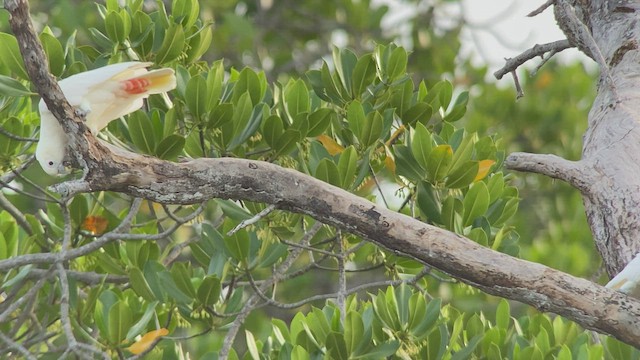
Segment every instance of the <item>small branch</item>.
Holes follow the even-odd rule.
[[[33,231],[31,227],[23,213],[10,202],[4,195],[0,190],[0,207],[9,213],[15,220],[18,225],[29,235],[33,235]]]
[[[348,296],[347,285],[346,269],[345,258],[345,251],[346,251],[344,242],[345,242],[340,231],[338,231],[338,235],[337,239],[339,252],[340,255],[337,259],[338,265],[338,289],[336,299],[336,304],[340,310],[341,320],[344,322],[346,314],[346,297]]]
[[[37,358],[32,354],[24,347],[20,344],[15,342],[1,332],[0,333],[0,341],[4,342],[7,346],[7,348],[12,348],[19,352],[21,355],[25,357],[25,359],[32,360],[36,360]]]
[[[218,355],[220,360],[226,360],[233,345],[236,336],[241,326],[244,322],[249,314],[255,307],[259,306],[260,294],[273,285],[281,280],[303,250],[302,248],[295,248],[290,252],[288,256],[273,272],[272,277],[267,280],[259,287],[260,293],[256,292],[248,299],[237,317],[228,330],[224,340],[223,345]],[[307,232],[300,241],[301,244],[308,245],[313,237],[322,227],[322,223],[316,222]]]
[[[515,70],[527,61],[539,56],[543,56],[545,53],[553,51],[555,54],[573,46],[566,40],[561,40],[550,43],[542,44],[538,44],[527,50],[514,58],[506,59],[506,63],[504,67],[493,73],[497,80],[500,80],[505,75]]]
[[[511,154],[506,158],[504,163],[506,168],[513,170],[542,174],[555,179],[563,180],[579,190],[584,194],[588,194],[595,181],[589,172],[585,170],[585,164],[581,161],[572,161],[550,154],[536,154],[517,152]]]
[[[6,173],[0,176],[0,184],[6,184],[12,182],[15,178],[29,167],[35,160],[35,156],[31,155],[23,162],[17,167],[19,168],[12,169]]]
[[[534,17],[538,15],[544,11],[549,7],[555,3],[555,0],[547,0],[544,4],[539,7],[528,14],[525,16],[530,17]]]
[[[511,74],[513,78],[516,89],[516,100],[521,98],[524,96],[524,92],[519,81],[519,79],[515,70],[511,72]]]
[[[46,277],[36,282],[23,296],[19,297],[16,301],[12,303],[6,308],[4,312],[0,313],[0,324],[5,323],[10,316],[24,303],[30,298],[36,295],[36,294],[40,289],[46,282]],[[51,277],[51,273],[47,275]]]
[[[256,223],[266,216],[278,207],[274,204],[268,206],[264,209],[252,217],[248,219],[242,221],[235,227],[227,233],[227,236],[231,236],[238,231],[246,227]]]
[[[8,131],[2,127],[0,125],[0,134],[1,134],[9,138],[17,141],[32,142],[36,142],[39,140],[36,138],[32,138],[22,137],[14,134]]]

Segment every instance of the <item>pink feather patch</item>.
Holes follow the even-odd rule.
[[[139,94],[147,92],[147,87],[152,83],[148,79],[142,78],[134,78],[122,82],[123,84],[123,90],[129,94]]]

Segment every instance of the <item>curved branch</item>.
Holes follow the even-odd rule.
[[[542,44],[538,44],[527,50],[514,58],[506,59],[506,63],[504,67],[493,73],[494,75],[499,81],[505,75],[513,71],[526,62],[536,57],[541,56],[548,52],[552,52],[557,53],[573,46],[569,43],[569,40],[561,40],[550,43]]]
[[[509,155],[505,160],[504,164],[506,168],[513,170],[542,174],[555,179],[563,180],[579,190],[584,194],[589,194],[591,186],[594,184],[595,179],[591,173],[585,170],[584,162],[580,161],[571,161],[552,154],[536,154],[520,152],[516,152]]]

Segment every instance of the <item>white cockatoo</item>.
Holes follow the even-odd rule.
[[[625,267],[622,271],[615,276],[606,286],[607,287],[635,297],[640,297],[640,253],[638,253]]]
[[[107,126],[109,122],[139,109],[143,106],[143,100],[150,95],[169,91],[175,88],[176,82],[174,71],[168,68],[153,70],[146,70],[153,63],[143,62],[126,62],[109,65],[74,75],[59,81],[60,88],[71,105],[78,108],[86,114],[86,125],[94,135]],[[41,118],[40,135],[36,151],[36,157],[44,171],[51,175],[60,175],[67,172],[63,163],[68,142],[68,138],[60,124],[47,107],[42,99],[39,104],[39,110]]]

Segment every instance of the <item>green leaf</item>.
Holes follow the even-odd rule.
[[[342,179],[341,184],[343,184],[345,188],[349,188],[353,182],[357,169],[357,164],[358,156],[355,148],[352,144],[341,153],[339,158],[337,167],[340,175]]]
[[[476,218],[486,213],[489,205],[489,193],[485,183],[483,182],[475,182],[465,196],[463,202],[464,210],[463,221],[463,226],[470,226]]]
[[[441,214],[442,224],[448,229],[452,231],[456,231],[457,229],[458,218],[464,210],[464,205],[459,199],[449,196],[445,200],[442,204],[442,210]]]
[[[145,330],[147,325],[152,318],[155,312],[155,308],[159,303],[158,301],[154,301],[147,304],[145,311],[143,315],[128,331],[126,337],[126,341],[131,341],[135,337],[140,334]]]
[[[207,82],[207,91],[208,95],[207,107],[207,111],[211,111],[221,101],[221,97],[224,78],[225,74],[223,60],[218,60],[212,64],[206,78]]]
[[[328,352],[332,359],[341,360],[348,360],[349,356],[345,342],[342,334],[335,332],[330,332],[326,339],[326,345]]]
[[[181,154],[186,142],[185,138],[179,135],[170,135],[162,140],[157,146],[155,150],[155,153],[158,158],[168,160],[174,160]]]
[[[321,135],[330,125],[332,120],[336,118],[335,111],[329,108],[321,108],[308,115],[309,125],[309,129],[307,133],[307,137],[315,137]]]
[[[274,154],[274,158],[281,155],[285,155],[289,153],[295,149],[298,142],[302,139],[302,135],[298,130],[289,128],[285,131],[281,137],[277,140],[275,149],[276,153]]]
[[[178,24],[172,23],[166,31],[160,47],[156,55],[155,63],[162,64],[166,64],[178,58],[182,52],[185,44],[185,36],[183,27]]]
[[[405,74],[408,60],[408,56],[406,50],[401,47],[396,47],[391,53],[387,62],[386,67],[386,72],[388,77],[390,81],[392,81],[399,78]]]
[[[192,302],[194,298],[190,297],[178,288],[170,273],[165,269],[157,275],[161,285],[169,296],[174,300],[179,303],[187,304]]]
[[[212,306],[216,304],[220,299],[221,289],[221,283],[218,277],[214,275],[215,276],[206,276],[198,288],[197,295],[197,299],[203,304],[207,306]]]
[[[123,44],[128,37],[130,33],[131,29],[131,19],[128,12],[124,10],[118,11],[112,11],[108,12],[105,18],[105,29],[108,37],[115,43]]]
[[[12,73],[23,79],[30,79],[26,72],[24,64],[19,48],[16,38],[12,35],[5,33],[0,33],[0,44],[2,44],[2,51],[0,51],[0,61],[9,68]]]
[[[395,160],[396,168],[396,174],[404,177],[411,181],[415,181],[416,182],[422,180],[425,176],[426,170],[422,168],[416,160],[411,151],[411,149],[406,146],[402,145],[397,145],[393,147],[394,151]]]
[[[419,181],[417,189],[417,198],[416,198],[418,207],[422,213],[426,216],[429,222],[436,223],[441,223],[441,205],[436,197],[436,193],[433,188],[431,184],[425,181]]]
[[[428,178],[432,181],[441,181],[446,175],[450,167],[452,159],[453,153],[452,149],[450,145],[438,145],[430,151],[429,157],[427,163],[427,170]]]
[[[369,54],[361,57],[357,62],[354,69],[353,74],[352,83],[353,81],[352,88],[353,89],[352,96],[355,98],[360,98],[367,88],[374,81],[376,74],[376,65],[374,60],[372,56]]]
[[[430,119],[433,111],[431,106],[423,101],[412,106],[402,113],[402,119],[403,124],[413,126],[417,123],[421,123],[426,124]]]
[[[344,103],[344,98],[343,94],[345,91],[341,84],[335,81],[334,77],[331,74],[325,61],[320,71],[321,79],[324,91],[330,100],[331,99],[334,103],[341,105]]]
[[[318,179],[341,188],[342,184],[339,170],[335,163],[329,159],[325,158],[319,162],[315,172],[314,176]]]
[[[170,274],[177,287],[186,295],[191,298],[196,297],[196,292],[194,287],[191,281],[191,269],[187,267],[187,264],[183,262],[175,262],[171,268]]]
[[[227,147],[227,151],[232,151],[238,146],[245,143],[245,141],[257,131],[260,126],[264,114],[268,114],[269,110],[267,104],[262,103],[255,106],[245,126],[242,130],[237,136],[233,138]]]
[[[363,337],[365,332],[363,320],[361,315],[356,311],[349,311],[345,317],[344,336],[345,346],[348,353],[353,354],[357,351],[356,350],[363,341],[369,342],[371,340]]]
[[[143,152],[149,154],[153,154],[156,146],[156,141],[154,135],[154,130],[152,122],[144,112],[138,111],[131,114],[127,122],[131,139],[135,146]]]
[[[460,135],[461,133],[462,138],[457,146],[453,146],[454,150],[454,153],[451,166],[451,170],[455,170],[461,167],[467,166],[466,162],[472,159],[473,152],[475,143],[478,137],[476,133],[466,134],[464,129],[458,129]]]
[[[361,143],[364,147],[368,147],[375,144],[380,138],[382,133],[384,124],[384,120],[381,114],[377,111],[372,111],[374,112],[369,113],[364,124],[364,126],[361,130],[360,139]]]
[[[511,317],[510,319],[510,307],[508,301],[504,299],[501,299],[496,311],[496,326],[503,329],[508,330]]]
[[[207,128],[215,128],[220,127],[228,123],[233,121],[234,109],[233,104],[229,103],[221,103],[210,113],[209,117],[209,121],[207,124]]]
[[[256,72],[250,68],[245,67],[239,74],[233,89],[233,94],[232,101],[234,104],[238,104],[244,94],[248,92],[252,106],[258,104],[262,99],[262,90],[261,81]]]
[[[189,44],[189,48],[187,51],[187,63],[193,63],[201,59],[201,58],[209,49],[211,45],[213,37],[213,32],[211,26],[207,26],[202,29],[190,39]]]
[[[453,122],[458,120],[462,118],[466,112],[467,108],[467,104],[469,99],[468,91],[464,91],[457,98],[453,108],[444,118],[443,120],[447,122]]]
[[[418,123],[415,128],[415,129],[411,144],[411,150],[414,157],[421,167],[426,169],[428,164],[430,155],[433,148],[433,142],[431,134],[423,124]]]
[[[36,94],[31,92],[28,88],[18,81],[12,78],[0,74],[0,96],[14,97],[31,96]]]
[[[288,114],[291,119],[294,119],[299,114],[309,112],[310,108],[310,101],[309,92],[303,80],[299,79],[296,81],[290,81],[284,89],[284,103]]]
[[[455,353],[451,358],[451,360],[464,360],[469,359],[471,355],[474,351],[477,346],[482,339],[482,335],[478,335],[474,337],[473,337],[463,349]]]
[[[57,38],[50,34],[46,32],[42,32],[39,36],[41,42],[44,50],[47,56],[50,71],[53,75],[57,77],[61,76],[65,65],[65,60],[63,48],[61,44]]]
[[[131,286],[136,293],[147,301],[151,301],[156,300],[156,297],[149,286],[142,272],[139,268],[135,267],[131,267],[129,271],[129,282]]]
[[[263,122],[262,127],[262,131],[263,137],[265,141],[272,149],[275,148],[277,142],[279,138],[283,135],[284,131],[284,125],[282,120],[279,116],[275,115],[271,115]]]
[[[458,167],[458,168],[449,174],[445,183],[445,186],[452,189],[458,189],[466,187],[471,184],[474,180],[478,172],[479,166],[478,161],[467,161],[467,162]]]
[[[357,61],[357,56],[353,52],[348,49],[339,49],[335,46],[333,49],[333,58],[337,73],[345,89],[348,94],[353,94],[352,87],[352,78]]]
[[[249,253],[250,243],[249,237],[246,231],[240,230],[232,235],[224,237],[224,241],[225,247],[233,258],[238,261],[247,261]]]
[[[362,142],[362,135],[367,122],[362,104],[359,101],[355,100],[347,107],[347,119],[349,126],[349,128],[358,139]]]
[[[132,315],[131,311],[126,303],[122,301],[118,301],[108,310],[108,331],[107,338],[111,344],[119,344],[126,339],[128,331],[131,327],[132,319]]]
[[[197,120],[201,120],[206,112],[208,111],[208,103],[207,84],[204,77],[198,75],[190,78],[187,83],[185,94],[185,100],[187,107]]]

